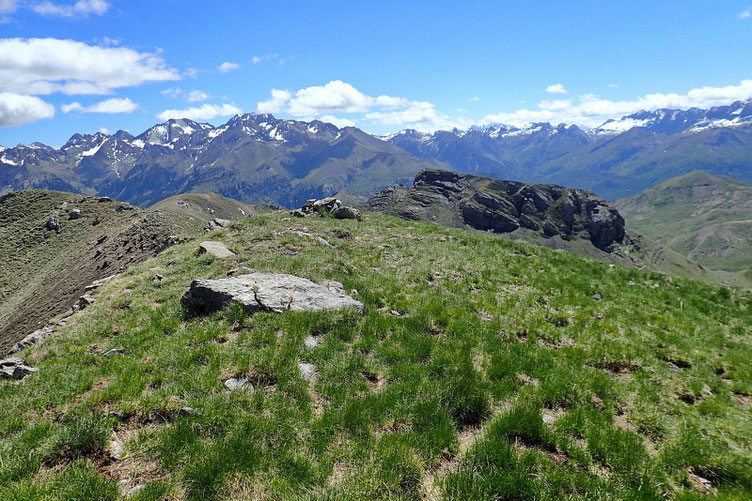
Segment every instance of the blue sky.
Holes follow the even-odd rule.
[[[521,2],[427,1],[334,2],[234,1],[0,0],[0,144],[7,146],[38,141],[60,147],[73,133],[124,129],[136,134],[167,118],[183,116],[219,125],[238,112],[269,111],[280,117],[304,119],[321,118],[340,125],[351,124],[373,133],[389,133],[405,128],[428,130],[499,121],[519,125],[531,121],[568,122],[588,126],[644,108],[710,106],[752,97],[752,1]]]

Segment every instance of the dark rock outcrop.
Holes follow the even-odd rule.
[[[420,172],[416,177],[412,188],[400,186],[383,190],[368,201],[366,207],[370,210],[394,215],[412,220],[429,220],[452,226],[471,228],[498,233],[511,233],[521,229],[539,233],[546,238],[559,237],[564,240],[587,239],[596,247],[607,251],[613,244],[622,242],[626,234],[624,219],[600,197],[587,191],[555,185],[532,184],[494,179],[435,169],[428,169]]]

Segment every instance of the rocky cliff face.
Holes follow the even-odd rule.
[[[555,185],[533,184],[500,180],[434,169],[425,169],[416,176],[412,189],[400,186],[381,191],[367,202],[366,209],[415,220],[429,220],[453,226],[466,227],[498,233],[512,233],[518,230],[537,233],[546,238],[559,237],[565,241],[587,239],[600,250],[609,251],[613,245],[622,243],[626,235],[624,219],[600,197],[587,191]]]

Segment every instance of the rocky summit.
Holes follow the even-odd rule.
[[[521,229],[533,231],[547,238],[557,236],[566,241],[577,239],[586,239],[599,249],[608,250],[616,243],[622,243],[626,234],[624,219],[600,197],[587,191],[555,185],[533,184],[494,179],[435,169],[426,169],[417,174],[412,188],[398,186],[381,191],[368,201],[367,209],[390,214],[413,220],[428,220],[450,225],[500,233],[511,233]]]

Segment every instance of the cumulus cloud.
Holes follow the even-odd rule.
[[[357,122],[349,119],[332,115],[324,115],[318,118],[320,121],[330,123],[340,128],[355,126]]]
[[[258,64],[264,61],[269,60],[277,59],[279,56],[278,54],[265,54],[267,55],[253,56],[252,59],[252,63],[254,64]]]
[[[17,92],[38,95],[60,92],[70,95],[81,94],[108,94],[118,88],[140,85],[147,82],[176,80],[180,78],[177,71],[168,67],[163,59],[157,55],[122,47],[98,47],[75,41],[49,38],[43,39],[30,39],[12,38],[0,40],[0,91]]]
[[[741,20],[747,19],[751,17],[752,17],[752,8],[748,8],[740,13],[738,16],[738,19]]]
[[[206,100],[210,97],[207,93],[199,90],[195,90],[188,92],[186,97],[189,102],[202,102]]]
[[[102,15],[108,10],[110,6],[108,2],[104,0],[79,0],[71,4],[60,4],[49,1],[44,1],[31,7],[37,14],[66,17],[87,16],[93,14],[98,15]]]
[[[239,68],[239,64],[235,63],[227,62],[223,62],[218,68],[219,71],[224,74],[235,70]]]
[[[55,115],[55,110],[54,106],[37,97],[6,92],[0,92],[0,127],[10,127],[28,124],[41,119],[51,118]]]
[[[87,106],[83,106],[80,102],[75,102],[61,106],[61,110],[65,113],[73,112],[96,113],[104,113],[108,114],[123,113],[130,113],[138,109],[138,104],[135,103],[128,98],[112,98]]]
[[[593,94],[580,95],[576,104],[570,100],[542,101],[536,109],[522,109],[508,113],[504,112],[485,116],[484,123],[499,122],[517,126],[532,122],[571,123],[586,127],[595,127],[610,119],[617,119],[641,110],[654,110],[663,108],[686,109],[693,107],[704,108],[729,104],[735,101],[752,99],[752,80],[742,80],[740,84],[721,87],[703,87],[693,89],[684,94],[671,93],[667,94],[661,93],[648,94],[632,100],[614,101],[600,98]]]
[[[216,105],[210,104],[205,104],[200,107],[190,107],[182,110],[174,109],[165,110],[156,116],[160,119],[164,121],[171,119],[176,119],[185,118],[193,120],[209,120],[218,117],[230,116],[242,113],[241,109],[233,105],[227,104]]]
[[[550,85],[546,88],[546,93],[558,94],[567,94],[567,90],[565,88],[563,84],[559,83]]]
[[[318,117],[322,120],[341,114],[362,114],[365,119],[380,125],[407,126],[422,130],[433,130],[471,124],[459,119],[453,120],[438,111],[433,103],[414,101],[407,98],[387,95],[370,96],[363,93],[350,84],[339,80],[335,80],[323,85],[304,88],[293,93],[287,90],[275,89],[271,90],[271,99],[257,103],[257,111],[261,113],[285,113],[300,118]],[[342,123],[343,118],[336,118]]]

